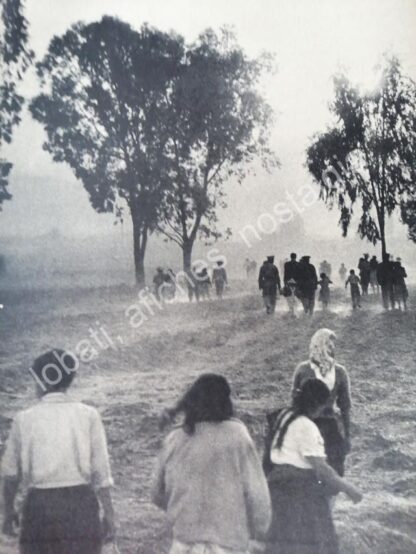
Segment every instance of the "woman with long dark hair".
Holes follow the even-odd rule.
[[[269,532],[267,554],[338,554],[338,544],[329,504],[330,494],[343,491],[355,502],[361,501],[361,493],[354,487],[338,475],[326,462],[323,438],[313,421],[325,407],[330,395],[328,387],[317,378],[304,382],[294,399],[292,407],[278,411],[268,415],[268,429],[264,459],[264,468],[267,475],[272,502],[272,521]]]
[[[229,384],[223,376],[212,374],[204,374],[195,381],[170,414],[183,413],[183,424],[172,431],[167,437],[159,457],[152,495],[155,504],[166,511],[173,533],[173,541],[170,554],[248,554],[249,540],[264,534],[268,529],[271,514],[270,499],[266,480],[253,442],[244,424],[233,418],[233,409]]]

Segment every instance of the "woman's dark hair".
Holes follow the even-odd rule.
[[[301,387],[294,398],[292,406],[291,414],[281,426],[278,432],[278,436],[276,444],[277,448],[281,448],[286,433],[289,426],[295,419],[301,415],[308,416],[318,408],[325,405],[330,395],[330,392],[326,384],[322,381],[318,379],[308,379]],[[284,416],[281,418],[280,425]]]
[[[194,433],[196,423],[205,421],[216,422],[220,422],[228,419],[233,416],[233,407],[230,396],[231,390],[227,381],[223,376],[215,374],[203,374],[196,380],[176,406],[176,412],[180,411],[184,412],[184,427],[186,432],[190,434]]]
[[[30,370],[40,388],[45,393],[64,391],[70,386],[78,369],[79,363],[77,359],[70,353],[64,350],[57,348],[46,352],[37,358],[34,362]]]

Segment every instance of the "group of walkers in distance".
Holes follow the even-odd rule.
[[[297,253],[290,253],[290,259],[284,263],[283,276],[283,287],[282,285],[278,268],[274,263],[274,256],[268,256],[261,267],[258,280],[259,288],[262,292],[267,315],[275,312],[277,296],[278,292],[287,299],[290,315],[295,315],[296,300],[297,298],[301,301],[305,314],[312,315],[314,311],[316,291],[319,285],[321,287],[319,298],[325,308],[329,305],[330,293],[329,286],[332,282],[327,274],[322,272],[319,279],[314,265],[310,264],[310,256],[306,255],[297,261]]]
[[[227,273],[222,260],[217,261],[210,274],[207,266],[201,266],[195,265],[182,279],[169,268],[166,272],[160,267],[157,268],[156,273],[153,279],[153,289],[155,297],[159,301],[169,301],[175,298],[178,288],[185,282],[188,298],[191,303],[195,298],[196,302],[203,300],[209,300],[211,297],[211,289],[214,284],[216,297],[222,300],[225,289],[228,284]]]
[[[331,297],[330,285],[334,284],[331,279],[332,267],[327,260],[321,261],[319,279],[317,274],[315,266],[310,263],[310,256],[302,256],[298,262],[296,253],[290,253],[290,259],[283,263],[283,285],[281,281],[279,270],[274,262],[274,256],[268,256],[260,268],[258,280],[259,288],[262,292],[263,299],[267,315],[275,312],[277,298],[279,293],[286,298],[290,314],[294,316],[298,298],[301,302],[305,314],[313,315],[315,307],[316,292],[319,287],[319,294],[318,299],[324,311],[328,309]],[[407,310],[407,303],[408,293],[405,280],[408,276],[399,258],[392,262],[388,253],[383,256],[383,261],[379,263],[375,255],[369,260],[369,254],[365,254],[358,262],[358,276],[353,268],[346,279],[348,270],[343,262],[339,269],[339,277],[345,288],[350,287],[352,306],[354,310],[361,307],[361,298],[367,296],[370,285],[374,295],[378,293],[381,288],[382,302],[386,310],[396,308]]]
[[[235,418],[230,386],[222,375],[202,373],[175,405],[162,411],[160,419],[161,428],[177,423],[166,437],[156,465],[152,489],[152,501],[166,512],[173,536],[170,554],[248,554],[253,549],[270,554],[336,554],[340,551],[330,508],[336,495],[343,491],[357,504],[363,495],[344,478],[346,456],[351,450],[350,431],[351,398],[349,377],[345,368],[335,361],[335,335],[330,329],[320,329],[311,338],[308,358],[295,369],[287,406],[271,406],[272,412],[268,413],[262,465],[255,445],[245,425]],[[37,405],[18,413],[12,425],[2,463],[5,509],[3,532],[10,535],[16,532],[18,517],[15,502],[20,483],[27,489],[20,520],[20,553],[27,554],[99,554],[105,541],[116,541],[116,532],[111,490],[113,484],[104,428],[98,410],[72,399],[67,392],[78,369],[77,363],[70,353],[54,349],[36,359],[31,369],[39,398]],[[60,375],[60,379],[51,379],[51,367]],[[103,516],[100,522],[100,504]]]
[[[354,270],[350,270],[350,274],[345,283],[346,288],[350,284],[353,309],[361,307],[360,300],[362,296],[368,296],[370,285],[373,294],[377,294],[381,291],[383,307],[387,310],[390,308],[395,310],[396,304],[399,309],[407,310],[407,306],[408,292],[405,279],[407,278],[406,270],[403,266],[399,257],[394,261],[391,258],[390,254],[386,253],[383,257],[383,261],[379,263],[375,255],[369,260],[369,254],[365,254],[359,259],[358,266],[359,277]],[[344,280],[346,271],[343,263],[339,269],[340,278]]]

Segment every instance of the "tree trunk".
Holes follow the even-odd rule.
[[[192,257],[193,241],[188,240],[183,243],[182,247],[183,255],[183,268],[185,272],[189,272],[191,269],[192,261]]]
[[[382,218],[379,225],[380,227],[380,236],[382,251],[382,260],[383,260],[387,251],[386,247],[385,228],[384,218]]]
[[[147,242],[147,235],[148,231],[147,228],[142,225],[138,222],[133,219],[133,244],[134,254],[135,274],[136,284],[141,288],[145,286],[145,276],[144,261]]]

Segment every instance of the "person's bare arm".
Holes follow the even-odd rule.
[[[308,456],[306,458],[313,468],[319,480],[328,485],[335,488],[348,495],[355,504],[362,500],[362,493],[355,487],[337,474],[335,470],[327,464],[326,460],[322,457]]]
[[[106,535],[105,539],[109,540],[113,539],[115,535],[115,517],[111,494],[111,491],[109,487],[104,487],[97,490],[97,495],[103,510],[104,516],[105,527]]]

